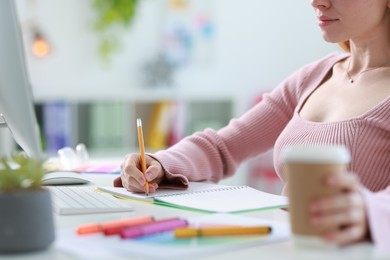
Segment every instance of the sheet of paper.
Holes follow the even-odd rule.
[[[130,192],[123,188],[113,187],[98,187],[99,190],[103,191],[125,198],[135,199],[145,201],[153,201],[157,197],[177,195],[191,193],[208,190],[216,190],[227,187],[226,185],[222,185],[209,183],[199,182],[190,182],[188,189],[166,189],[162,188],[158,189],[155,193],[147,195],[140,193]]]
[[[288,203],[287,197],[272,194],[260,191],[247,186],[230,186],[206,183],[191,182],[188,190],[171,190],[165,189],[157,190],[157,192],[148,196],[141,194],[126,191],[124,188],[106,187],[97,187],[101,190],[122,197],[142,200],[147,201],[152,201],[166,205],[188,209],[199,210],[210,212],[217,212],[221,213],[234,212],[263,209],[287,207]]]
[[[157,202],[162,202],[176,207],[199,210],[210,212],[217,212],[222,213],[237,212],[255,210],[286,207],[288,205],[288,201],[286,197],[263,192],[246,186],[238,186],[240,187],[235,187],[219,190],[215,192],[201,192],[194,194],[183,194],[179,196],[167,196],[155,198]]]

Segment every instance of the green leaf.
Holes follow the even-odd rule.
[[[0,163],[0,191],[4,192],[17,190],[30,189],[39,189],[41,186],[41,181],[44,174],[43,162],[41,160],[33,159],[28,157],[22,153],[18,153],[20,154],[15,154],[9,158],[5,157],[1,158]]]
[[[115,40],[107,39],[106,32],[118,25],[126,27],[129,27],[135,15],[137,6],[139,0],[95,0],[92,2],[92,6],[96,12],[96,20],[94,23],[94,27],[96,31],[102,35],[100,41],[99,48],[99,52],[101,57],[104,61],[108,61],[110,57],[114,52],[118,50],[119,42],[118,37],[113,37]]]

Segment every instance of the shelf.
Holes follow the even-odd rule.
[[[138,142],[136,128],[136,118],[141,118],[143,121],[146,150],[158,150],[171,146],[185,136],[209,127],[217,130],[228,123],[234,112],[234,100],[226,97],[210,98],[192,97],[185,101],[154,95],[140,100],[133,96],[133,99],[111,100],[107,98],[98,101],[95,96],[93,101],[48,101],[36,102],[36,108],[38,119],[44,138],[47,152],[52,153],[65,146],[75,147],[79,143],[83,143],[91,150],[97,153],[105,153],[109,154],[126,153],[134,150],[134,147],[138,147]]]
[[[38,103],[55,100],[60,100],[70,102],[88,102],[115,101],[138,102],[157,102],[163,100],[203,101],[212,101],[231,100],[236,98],[238,94],[233,91],[225,90],[223,91],[215,89],[204,89],[200,88],[196,89],[186,89],[183,87],[166,87],[144,88],[138,88],[118,89],[114,87],[113,88],[109,88],[90,90],[81,88],[77,92],[77,96],[76,94],[65,89],[46,89],[42,92],[38,90],[34,91],[34,100]]]

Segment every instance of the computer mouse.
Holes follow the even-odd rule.
[[[51,172],[47,173],[43,176],[41,184],[45,186],[50,185],[70,185],[83,184],[87,184],[91,182],[88,177],[77,172],[67,171],[53,171],[55,172]]]

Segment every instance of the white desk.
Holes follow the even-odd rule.
[[[390,259],[390,252],[384,252],[377,249],[369,243],[363,243],[339,249],[330,250],[310,249],[303,249],[295,246],[292,241],[256,246],[240,250],[229,251],[204,257],[200,259],[255,259],[253,258],[270,259],[330,259],[334,260],[339,259]],[[122,213],[99,214],[87,215],[61,216],[55,215],[57,229],[72,228],[85,223],[109,221],[125,217],[129,217],[145,215],[151,215],[159,218],[168,217],[186,217],[203,214],[198,212],[189,211],[139,202],[139,203],[131,201],[134,212]],[[0,255],[0,259],[29,260],[48,260],[87,259],[85,257],[73,255],[56,248],[54,243],[51,247],[44,251],[26,254],[4,255]],[[268,219],[284,221],[288,221],[288,213],[282,210],[271,210],[267,211],[262,211],[245,213],[245,215],[258,217]],[[92,175],[88,174],[94,181],[95,185],[100,186],[112,185],[112,179],[117,175],[106,175],[96,174]],[[132,259],[127,257],[112,256],[110,259]]]

